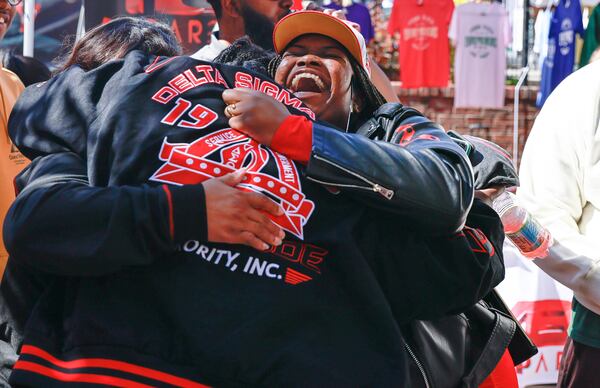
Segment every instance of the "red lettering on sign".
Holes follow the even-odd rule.
[[[563,351],[561,350],[557,352],[556,357],[556,370],[560,370],[560,364],[562,359],[563,353]]]
[[[535,371],[537,373],[539,373],[539,371],[543,363],[544,371],[548,371],[548,369],[543,353],[542,353],[540,357],[537,365]]]
[[[188,43],[193,44],[198,44],[198,45],[202,43],[201,36],[203,30],[203,26],[201,21],[193,19],[188,22]]]
[[[179,42],[183,42],[183,41],[178,24],[176,19],[173,19],[172,23],[171,24],[171,28],[175,34]]]

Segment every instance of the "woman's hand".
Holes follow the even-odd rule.
[[[234,187],[243,181],[245,173],[244,169],[221,177],[209,180],[203,183],[205,193],[208,230],[208,241],[213,242],[248,245],[258,250],[266,250],[271,245],[280,246],[285,235],[281,228],[273,223],[267,215],[279,216],[283,214],[282,208],[263,194],[244,192]]]
[[[501,194],[505,191],[505,187],[501,186],[495,186],[490,188],[479,190],[475,190],[475,197],[481,200],[489,206],[491,207],[494,200]]]
[[[263,93],[246,88],[226,89],[222,95],[224,101],[227,105],[225,109],[225,113],[229,120],[230,127],[244,133],[263,145],[270,146],[275,133],[283,122],[290,114],[284,105],[273,98]]]

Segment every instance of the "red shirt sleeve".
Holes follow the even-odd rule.
[[[282,123],[276,131],[271,143],[271,149],[284,155],[295,161],[306,164],[310,158],[312,146],[312,122],[302,116],[289,115]]]

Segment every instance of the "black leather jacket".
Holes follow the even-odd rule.
[[[350,134],[315,124],[313,128],[313,145],[311,157],[306,172],[307,179],[356,193],[363,197],[373,205],[402,216],[402,220],[429,233],[440,234],[454,233],[462,228],[473,200],[474,181],[472,169],[465,151],[446,134],[442,127],[430,121],[417,111],[399,104],[389,103],[379,108],[370,120],[359,127],[355,134]]]

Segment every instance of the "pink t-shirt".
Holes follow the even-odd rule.
[[[480,107],[499,108],[504,106],[505,90],[506,56],[506,48],[511,42],[510,28],[506,11],[500,3],[468,3],[459,6],[455,9],[449,29],[449,36],[456,46],[454,65],[455,95],[454,107]]]

